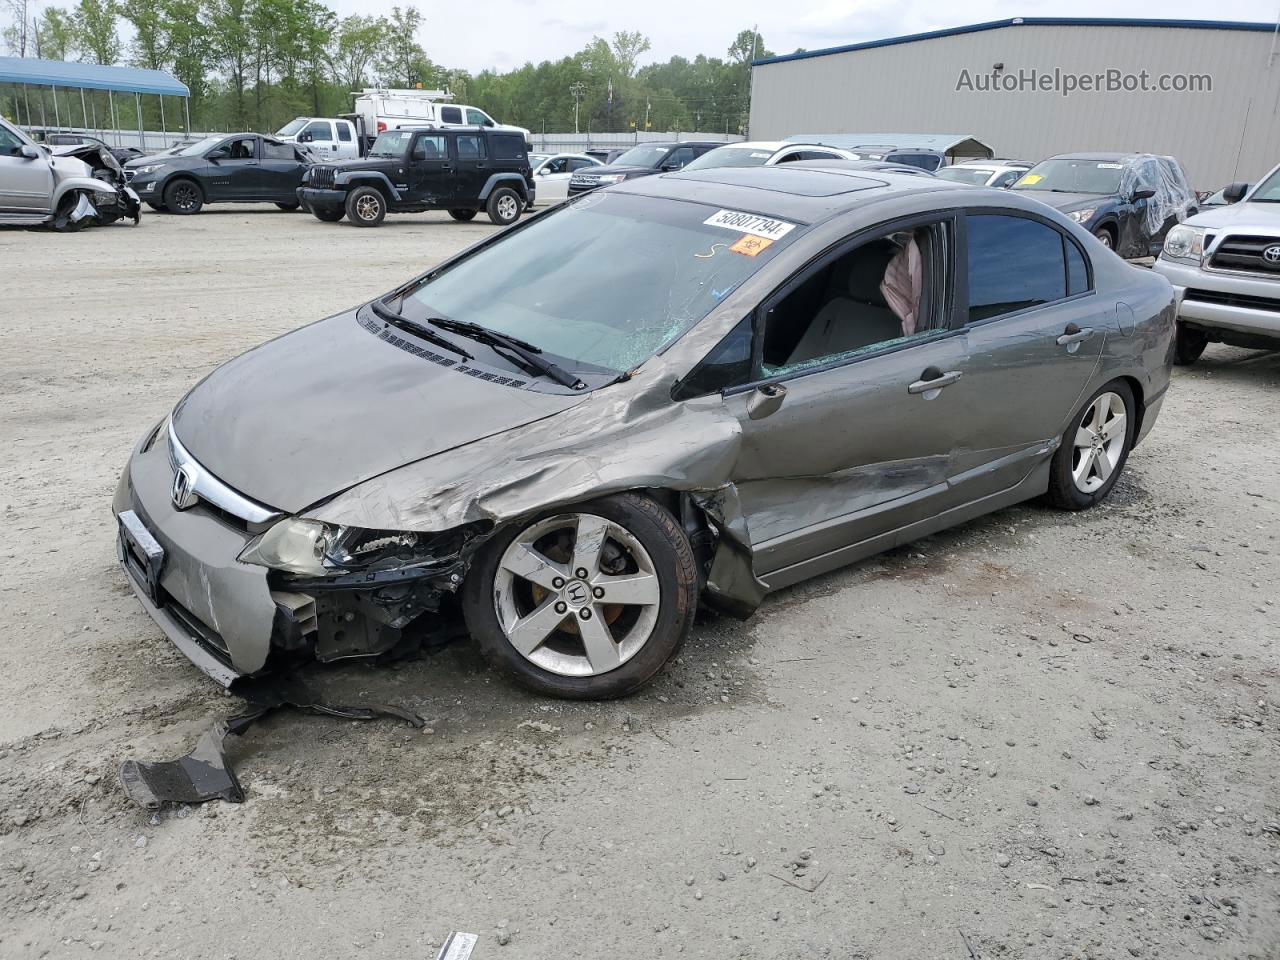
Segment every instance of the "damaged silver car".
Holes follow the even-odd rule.
[[[1039,496],[1069,511],[1091,507],[1111,492],[1132,448],[1152,428],[1168,386],[1175,306],[1168,282],[1117,259],[1077,224],[1033,199],[921,177],[781,167],[670,173],[590,193],[487,239],[376,300],[289,333],[227,363],[196,386],[137,445],[115,495],[121,562],[149,614],[198,666],[223,683],[298,660],[377,656],[458,616],[492,662],[537,692],[580,699],[626,695],[650,681],[683,644],[699,603],[746,618],[771,591],[1011,504]]]
[[[127,185],[123,169],[109,149],[99,143],[86,143],[49,148],[38,144],[0,117],[0,225],[48,225],[62,231],[73,231],[89,225],[105,225],[127,217],[137,224],[141,217],[139,197]]]

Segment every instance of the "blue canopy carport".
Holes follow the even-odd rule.
[[[109,129],[117,134],[120,129],[113,96],[117,93],[134,95],[140,149],[146,150],[146,137],[142,116],[142,95],[155,95],[158,99],[162,136],[167,137],[164,116],[164,96],[182,98],[185,129],[190,132],[188,87],[163,71],[139,68],[0,56],[0,83],[21,87],[21,97],[14,96],[14,120],[30,129],[36,127],[50,128],[44,88],[51,90],[54,129],[76,129],[72,91],[78,90],[82,122],[78,130],[100,132]],[[92,91],[106,91],[110,123],[104,128],[98,124],[97,103]],[[39,120],[35,121],[31,105],[32,87],[36,88]],[[66,92],[65,121],[59,98],[59,90]],[[26,115],[24,125],[21,118],[23,111]]]

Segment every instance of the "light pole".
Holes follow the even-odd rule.
[[[574,99],[574,130],[575,134],[579,134],[579,105],[585,91],[585,86],[581,81],[570,84],[569,89]]]

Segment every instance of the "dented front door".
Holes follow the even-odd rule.
[[[964,337],[957,332],[897,350],[781,381],[787,392],[780,408],[760,420],[749,417],[750,391],[726,398],[743,425],[743,451],[734,478],[748,523],[757,574],[767,579],[769,574],[890,531],[951,506],[948,483],[956,437],[961,434],[968,411]],[[924,390],[920,383],[938,377],[944,385]]]

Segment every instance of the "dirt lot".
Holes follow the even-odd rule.
[[[1211,347],[1201,365],[1179,372],[1160,420],[1104,508],[1074,516],[1027,504],[775,595],[749,623],[707,617],[677,664],[644,694],[622,703],[565,705],[504,686],[465,642],[395,670],[355,665],[315,673],[334,699],[402,702],[429,719],[429,729],[278,714],[230,747],[249,800],[147,816],[125,802],[114,773],[122,759],[179,756],[210,720],[237,706],[174,651],[141,610],[115,564],[109,499],[131,445],[199,376],[253,344],[378,293],[494,227],[433,216],[396,217],[368,232],[267,208],[218,208],[189,220],[150,214],[143,223],[78,234],[0,231],[0,443],[0,509],[0,956],[430,958],[451,929],[480,934],[474,958],[665,957],[749,958],[1280,957],[1280,698],[1280,355]]]

